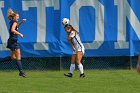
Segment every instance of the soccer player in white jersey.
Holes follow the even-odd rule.
[[[73,50],[73,54],[71,58],[70,73],[67,74],[63,74],[68,77],[72,77],[75,69],[75,62],[78,66],[78,68],[80,72],[80,76],[81,78],[84,77],[85,77],[85,76],[82,63],[81,64],[81,60],[84,54],[85,50],[83,45],[80,39],[79,32],[78,32],[70,25],[68,24],[64,26],[65,30],[67,33],[68,40]]]

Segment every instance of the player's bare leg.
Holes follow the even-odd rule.
[[[14,51],[11,51],[11,58],[12,60],[16,60],[16,56]]]
[[[83,56],[83,52],[78,52],[76,56],[76,62],[78,66],[80,73],[80,77],[85,77],[84,73],[83,66],[81,62],[81,60]]]
[[[138,57],[137,67],[136,68],[138,73],[140,74],[140,54]]]

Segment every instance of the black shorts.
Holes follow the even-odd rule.
[[[12,51],[14,51],[20,48],[18,42],[17,44],[17,39],[9,38],[7,44],[7,48],[8,48]]]

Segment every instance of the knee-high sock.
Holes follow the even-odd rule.
[[[22,74],[23,70],[21,60],[16,60],[16,64],[18,68],[19,72],[21,72]]]
[[[75,64],[71,64],[70,69],[70,73],[72,73],[72,75],[75,69]]]
[[[12,61],[11,57],[9,56],[6,57],[2,59],[0,59],[0,62]]]
[[[83,69],[83,65],[81,64],[78,65],[78,67],[81,75],[82,74],[84,73]]]

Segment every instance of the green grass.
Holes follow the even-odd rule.
[[[79,78],[79,73],[78,69],[75,73],[73,78],[67,78],[63,76],[64,71],[26,71],[28,78],[23,78],[18,76],[17,74],[18,72],[17,71],[9,72],[4,72],[0,71],[0,93],[139,93],[140,91],[140,75],[137,74],[135,70],[89,70],[85,71],[86,75],[86,78]]]

